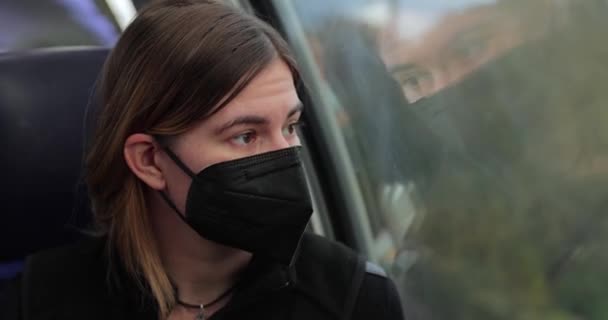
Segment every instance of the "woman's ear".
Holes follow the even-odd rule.
[[[130,136],[126,139],[123,152],[127,165],[134,174],[151,188],[155,190],[161,190],[165,189],[166,183],[165,178],[161,169],[155,161],[157,152],[160,151],[160,146],[152,136],[145,134],[138,133]]]

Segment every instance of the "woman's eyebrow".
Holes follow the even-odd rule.
[[[215,130],[215,134],[219,135],[231,128],[236,126],[243,125],[263,125],[269,123],[269,119],[256,115],[243,115],[229,121],[224,124]],[[293,116],[299,112],[303,111],[303,105],[300,101],[288,112],[287,119],[291,118]]]
[[[241,125],[261,125],[269,123],[268,119],[260,116],[254,115],[243,115],[245,116],[240,116],[234,119],[229,121],[221,126],[215,130],[215,134],[218,135],[233,127]]]
[[[298,101],[298,102],[289,112],[287,116],[287,120],[288,119],[294,115],[299,112],[302,112],[304,108],[303,103],[300,101]]]

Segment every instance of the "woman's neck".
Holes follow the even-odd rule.
[[[149,208],[156,208],[151,214],[152,224],[155,233],[160,256],[167,272],[177,290],[177,299],[190,304],[205,304],[214,300],[235,285],[241,272],[248,264],[251,258],[251,254],[241,250],[221,245],[203,238],[193,230],[170,208],[169,208],[159,196]],[[226,303],[218,303],[219,307]]]

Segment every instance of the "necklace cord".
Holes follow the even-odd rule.
[[[214,305],[221,301],[231,293],[233,292],[236,287],[236,285],[231,287],[215,299],[207,303],[201,304],[193,304],[187,303],[177,298],[176,299],[177,304],[178,304],[184,307],[196,309],[201,309],[201,305],[205,309]]]

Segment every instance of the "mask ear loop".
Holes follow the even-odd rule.
[[[197,178],[196,177],[196,174],[182,162],[176,154],[167,146],[161,143],[161,147],[177,166],[189,176],[193,179]]]
[[[196,177],[192,170],[189,169],[170,148],[162,141],[162,137],[155,137],[155,138],[161,147],[165,152],[180,169],[194,180]],[[167,193],[161,190],[159,192],[161,196],[164,200],[169,206],[171,208],[177,213],[180,218],[186,222],[184,213],[183,215],[175,204],[169,197]]]
[[[184,215],[182,214],[174,203],[168,196],[164,191],[159,191],[159,192],[161,196],[167,204],[171,208],[177,213],[180,218],[185,219]]]

